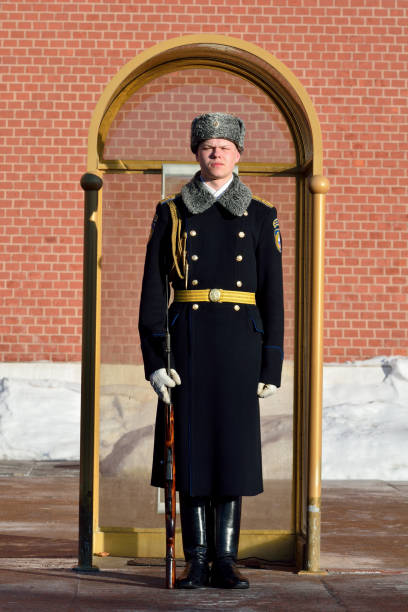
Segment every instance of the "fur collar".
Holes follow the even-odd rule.
[[[252,194],[249,188],[241,182],[239,178],[234,174],[232,182],[223,194],[217,200],[205,187],[200,178],[200,172],[197,172],[191,181],[184,186],[181,190],[182,198],[188,210],[193,214],[198,214],[203,212],[208,209],[217,201],[227,210],[232,214],[236,216],[242,216],[245,211],[248,207],[252,198]]]

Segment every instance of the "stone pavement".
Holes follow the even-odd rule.
[[[101,570],[92,574],[79,574],[71,570],[76,563],[77,537],[78,464],[63,462],[2,462],[0,466],[1,515],[0,520],[0,610],[54,611],[121,610],[134,611],[157,610],[235,610],[245,612],[256,610],[291,612],[373,611],[390,612],[408,610],[408,544],[407,521],[408,483],[372,481],[324,482],[321,567],[328,572],[321,576],[297,575],[287,568],[259,569],[244,569],[252,584],[248,591],[225,591],[217,589],[204,589],[196,591],[169,591],[164,588],[164,567],[160,560],[139,561],[140,565],[128,565],[126,559],[108,558],[95,560]]]

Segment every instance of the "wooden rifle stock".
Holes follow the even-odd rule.
[[[174,408],[171,396],[171,390],[168,389],[170,397],[170,403],[162,405],[166,412],[165,443],[165,510],[166,532],[166,587],[172,590],[175,586],[176,569],[175,554],[175,535],[176,513],[176,492],[175,469],[174,436]],[[171,346],[168,319],[168,280],[166,276],[166,308],[167,312],[166,319],[166,338],[165,349],[167,360],[167,373],[170,377],[171,361]]]
[[[166,464],[165,497],[166,542],[166,587],[170,589],[174,588],[175,584],[175,571],[176,567],[175,558],[175,532],[176,510],[175,464],[174,455],[174,411],[173,404],[165,404],[166,414],[166,438],[165,442]]]

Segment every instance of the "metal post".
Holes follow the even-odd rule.
[[[96,220],[98,208],[98,191],[102,188],[103,180],[95,174],[87,173],[82,176],[80,183],[84,191],[84,241],[83,264],[83,302],[82,325],[82,362],[81,385],[81,422],[80,445],[80,479],[79,502],[79,532],[78,565],[73,570],[87,572],[98,571],[98,568],[92,565],[93,540],[93,492],[94,470],[94,437],[95,415],[95,364],[97,289],[97,244],[98,238]]]
[[[309,423],[309,440],[307,526],[306,573],[322,573],[320,569],[321,482],[322,423],[322,388],[323,366],[323,313],[324,291],[324,233],[325,211],[325,195],[329,189],[329,182],[324,176],[316,175],[311,178],[309,186],[313,195],[312,228],[312,277],[311,332],[310,396]]]

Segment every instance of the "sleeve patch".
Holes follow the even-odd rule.
[[[278,218],[277,220],[277,217],[273,222],[275,245],[279,253],[282,253],[282,244]]]

